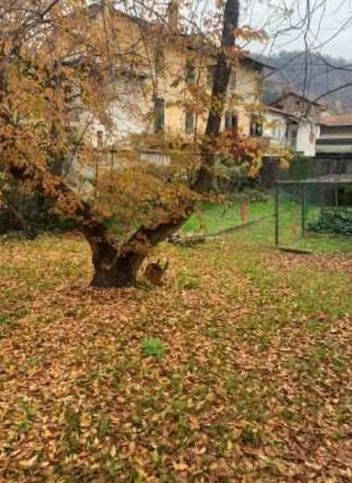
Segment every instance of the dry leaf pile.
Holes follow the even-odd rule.
[[[47,236],[31,242],[6,242],[1,246],[0,339],[0,481],[164,482],[307,481],[336,482],[352,480],[352,428],[351,424],[352,382],[352,300],[350,296],[352,260],[341,257],[314,256],[303,257],[249,249],[230,238],[200,246],[196,249],[165,246],[160,249],[160,255],[170,258],[171,266],[165,287],[153,288],[143,281],[138,289],[98,291],[89,288],[89,252],[84,242],[72,235],[61,238]],[[143,348],[151,337],[164,347],[158,358],[147,354]]]

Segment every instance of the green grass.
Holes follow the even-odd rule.
[[[170,482],[185,481],[344,481],[349,475],[350,450],[352,353],[351,332],[352,300],[350,294],[352,260],[345,256],[315,255],[306,257],[278,252],[272,248],[273,222],[268,220],[190,249],[162,243],[155,255],[171,260],[164,286],[150,289],[96,290],[88,287],[91,276],[91,256],[87,244],[77,236],[43,236],[32,242],[13,241],[2,245],[2,283],[0,293],[0,447],[0,481],[117,481],[121,482],[150,481]],[[333,239],[328,247],[336,249],[339,242]]]
[[[219,231],[227,229],[242,223],[240,212],[240,207],[239,203],[222,205],[218,204],[204,203],[200,209],[187,221],[183,227],[183,232],[188,233],[201,232],[207,234],[213,234]],[[274,205],[272,200],[249,203],[250,205],[248,221],[252,221],[273,214],[274,210]]]
[[[143,340],[141,345],[145,355],[149,357],[154,357],[159,358],[163,357],[166,351],[166,349],[163,343],[160,338],[156,337],[149,337]]]
[[[318,234],[307,231],[303,238],[301,232],[301,208],[299,204],[292,201],[281,201],[279,214],[280,238],[280,246],[311,250],[315,252],[348,254],[352,253],[352,245],[350,237],[327,234]],[[187,234],[196,234],[200,233],[209,235],[244,224],[240,216],[240,207],[238,203],[223,205],[205,203],[183,226],[182,231]],[[274,206],[273,199],[267,201],[253,202],[249,203],[249,211],[248,222],[255,221],[255,223],[235,231],[234,236],[241,242],[249,246],[268,247],[274,247],[275,231]],[[306,225],[319,216],[319,208],[310,205],[306,211]]]

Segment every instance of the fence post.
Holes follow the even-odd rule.
[[[323,214],[325,207],[325,189],[324,185],[321,185],[320,188],[320,208],[321,214]]]
[[[303,183],[301,186],[301,221],[302,235],[304,238],[306,231],[306,208],[305,197],[305,186]]]
[[[275,246],[278,247],[279,245],[279,184],[276,180],[275,187]]]

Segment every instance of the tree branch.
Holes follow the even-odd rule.
[[[349,87],[352,87],[352,82],[349,82],[344,84],[330,90],[322,94],[316,98],[315,97],[314,102],[317,102],[322,99],[332,94]]]

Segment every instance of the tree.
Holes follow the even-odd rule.
[[[116,101],[116,91],[111,88],[112,80],[130,73],[121,71],[121,66],[132,66],[139,52],[123,52],[117,68],[115,61],[115,36],[112,6],[102,5],[102,23],[92,21],[91,11],[78,0],[39,0],[34,4],[28,0],[4,0],[0,7],[0,25],[2,36],[0,43],[0,159],[2,171],[20,182],[23,186],[41,193],[58,213],[73,220],[91,247],[94,272],[92,284],[97,287],[123,287],[133,285],[142,262],[153,247],[176,231],[192,213],[199,195],[209,190],[211,174],[214,163],[214,149],[219,135],[231,70],[231,59],[238,58],[238,51],[235,47],[239,16],[239,0],[226,0],[222,17],[222,32],[219,46],[215,48],[215,62],[214,78],[204,136],[200,140],[200,158],[189,182],[185,183],[185,171],[168,173],[155,167],[137,165],[134,158],[128,159],[128,168],[109,172],[105,170],[90,195],[79,190],[80,185],[77,172],[72,180],[72,165],[79,154],[81,167],[97,164],[97,151],[83,143],[82,131],[73,128],[75,112],[84,106],[84,111],[107,125],[111,122],[108,115],[111,103]],[[123,209],[126,192],[136,197],[137,190],[143,200],[149,200],[148,217],[142,218],[133,231],[114,233],[108,228],[114,211]],[[155,42],[155,27],[144,31],[144,43]],[[145,181],[141,188],[135,189],[133,179],[140,172]]]

